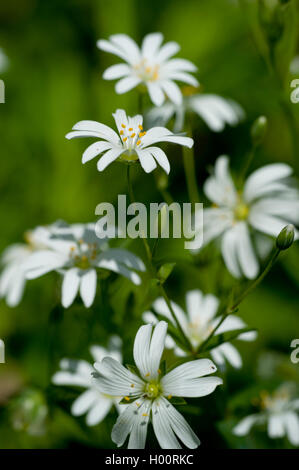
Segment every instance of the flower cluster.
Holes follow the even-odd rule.
[[[90,309],[96,297],[97,285],[107,281],[112,283],[116,274],[131,281],[144,299],[139,312],[144,324],[138,328],[133,347],[134,365],[123,365],[120,348],[123,341],[117,336],[112,337],[108,348],[93,345],[90,350],[94,365],[85,360],[61,359],[59,370],[52,377],[52,383],[58,386],[72,386],[84,389],[71,406],[73,416],[86,415],[86,425],[91,426],[101,423],[114,405],[119,414],[111,434],[112,441],[119,447],[128,442],[128,448],[136,449],[145,448],[149,422],[160,445],[163,449],[196,448],[201,442],[184,417],[173,405],[185,403],[185,399],[203,397],[212,393],[224,380],[213,375],[219,366],[222,374],[227,363],[237,369],[242,367],[242,358],[233,341],[254,341],[257,335],[236,312],[243,299],[259,284],[282,250],[288,248],[299,235],[299,194],[290,165],[280,163],[270,164],[256,170],[246,179],[232,177],[227,156],[221,156],[216,160],[214,169],[203,185],[203,192],[212,205],[204,210],[204,248],[198,253],[188,254],[195,269],[198,255],[214,242],[215,253],[222,254],[224,264],[233,277],[252,280],[240,294],[241,282],[228,293],[225,289],[223,297],[205,293],[196,288],[186,292],[184,307],[169,299],[163,285],[174,267],[173,263],[162,264],[156,260],[154,250],[144,236],[143,241],[147,262],[123,247],[112,245],[108,236],[109,229],[112,233],[117,229],[108,225],[108,230],[98,233],[95,223],[68,224],[62,221],[27,232],[25,236],[26,243],[12,245],[3,252],[0,280],[0,294],[10,307],[16,306],[21,300],[26,282],[55,271],[61,279],[61,304],[67,309],[77,300]],[[127,165],[128,190],[133,203],[134,198],[129,169],[134,163],[149,174],[160,166],[168,175],[171,168],[170,150],[159,147],[172,143],[183,147],[183,157],[190,200],[197,199],[191,193],[197,190],[192,132],[188,114],[194,113],[201,117],[212,131],[219,132],[227,125],[237,125],[245,116],[242,107],[234,101],[216,95],[201,93],[195,73],[198,68],[189,60],[173,58],[180,48],[176,42],[164,43],[162,33],[152,33],[145,37],[140,48],[128,35],[119,34],[97,41],[98,48],[121,58],[124,62],[107,68],[103,76],[105,80],[117,80],[116,92],[122,94],[136,87],[141,97],[147,93],[155,107],[146,114],[139,110],[140,114],[131,117],[121,108],[113,113],[116,131],[104,123],[88,120],[78,121],[66,136],[67,139],[86,137],[96,139],[82,154],[82,164],[98,157],[97,168],[100,173],[115,161]],[[293,445],[299,445],[298,399],[293,399],[279,389],[274,395],[264,395],[261,402],[261,412],[244,418],[232,431],[239,436],[247,434],[253,425],[267,423],[270,437],[279,437],[286,434]],[[166,345],[168,362],[179,356],[179,365],[166,363],[162,357]],[[274,246],[274,253],[257,279],[270,248]],[[174,133],[165,127],[174,118]],[[42,422],[47,414],[47,407],[43,404]],[[108,289],[103,295],[110,297]],[[184,133],[185,125],[190,135]],[[185,83],[181,88],[176,82]]]

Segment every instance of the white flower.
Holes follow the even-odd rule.
[[[97,280],[97,268],[102,273],[112,271],[120,274],[131,280],[134,284],[139,285],[141,282],[139,275],[133,270],[144,271],[145,267],[142,261],[130,252],[126,250],[114,248],[110,248],[106,239],[98,239],[95,233],[95,224],[76,224],[57,228],[51,239],[54,245],[49,249],[41,250],[32,254],[24,264],[26,271],[26,279],[33,279],[41,276],[51,271],[58,271],[63,275],[62,290],[62,304],[66,309],[72,304],[76,296],[79,292],[83,302],[86,307],[90,307],[94,300],[96,292]]]
[[[56,224],[46,227],[39,227],[25,233],[25,237],[26,243],[13,244],[6,249],[2,255],[1,262],[3,266],[4,266],[0,276],[0,298],[6,298],[7,303],[11,308],[19,304],[22,298],[24,291],[26,280],[24,268],[24,262],[31,256],[33,252],[43,249],[48,246],[50,234],[55,225]]]
[[[219,322],[220,318],[216,316],[219,305],[219,300],[214,296],[209,294],[205,295],[199,290],[193,290],[186,293],[186,313],[180,306],[173,302],[171,302],[172,307],[185,334],[190,341],[195,350],[204,342]],[[210,351],[213,361],[220,366],[224,366],[226,359],[234,368],[240,368],[242,365],[242,359],[237,349],[231,343],[227,342],[215,348]],[[244,328],[247,326],[242,319],[234,315],[230,315],[217,330],[216,334],[220,334]],[[153,311],[165,317],[175,325],[164,298],[159,298],[152,304]],[[179,356],[186,356],[187,353],[178,347],[169,334],[166,339],[166,346],[169,348],[174,348],[174,352]],[[149,323],[158,323],[155,314],[150,311],[143,313],[143,320]],[[256,332],[249,332],[241,334],[237,338],[238,340],[251,341],[256,338]]]
[[[132,89],[141,84],[145,85],[152,101],[157,106],[162,105],[165,99],[165,93],[169,99],[178,105],[182,103],[182,95],[180,89],[174,80],[190,84],[194,86],[198,86],[198,81],[188,72],[195,72],[197,69],[195,65],[189,61],[184,59],[169,59],[179,51],[180,47],[176,42],[169,42],[161,46],[164,36],[160,33],[152,33],[144,37],[141,48],[128,36],[124,34],[118,34],[110,36],[109,41],[100,39],[97,43],[98,48],[116,55],[126,62],[109,67],[103,74],[103,78],[109,80],[120,79],[117,83],[115,88],[117,93],[122,94]]]
[[[128,448],[136,449],[145,447],[148,423],[151,418],[155,434],[161,447],[167,449],[182,448],[177,438],[186,446],[190,448],[195,448],[201,443],[183,417],[172,405],[169,400],[173,397],[198,397],[205,396],[213,392],[223,381],[217,377],[203,377],[216,371],[215,365],[208,359],[196,360],[182,364],[163,376],[160,369],[160,363],[167,331],[167,322],[161,321],[153,329],[152,325],[145,325],[139,328],[134,343],[134,358],[138,372],[130,371],[112,358],[104,358],[101,362],[94,365],[97,372],[94,374],[95,380],[101,391],[110,395],[123,397],[129,404],[125,410],[118,418],[112,430],[112,439],[118,446],[122,446],[130,434]]]
[[[207,179],[204,186],[205,195],[213,202],[214,207],[204,210],[204,246],[214,239],[219,238],[221,242],[221,250],[227,268],[234,277],[239,278],[243,275],[251,280],[259,274],[259,264],[250,233],[250,229],[255,233],[276,237],[285,226],[291,223],[299,225],[299,191],[291,187],[288,179],[293,171],[287,164],[279,163],[267,165],[253,172],[246,181],[242,192],[237,191],[229,171],[229,158],[221,155],[216,161],[214,174]],[[295,236],[298,238],[298,231]]]
[[[77,386],[86,389],[73,403],[71,409],[71,413],[75,416],[80,416],[87,413],[86,422],[88,426],[93,426],[101,422],[106,416],[113,405],[120,411],[120,407],[116,398],[101,393],[96,384],[92,379],[93,366],[84,360],[61,359],[60,366],[62,370],[54,374],[51,381],[56,385],[60,385]],[[103,347],[94,345],[89,349],[94,361],[100,361],[105,357],[111,357],[115,360],[121,362],[122,358],[119,348],[121,342],[119,337],[113,337],[112,340],[117,345],[117,349],[111,350],[107,350]]]
[[[233,433],[239,436],[246,436],[254,425],[263,424],[267,424],[268,434],[270,438],[280,438],[286,435],[293,446],[299,446],[299,416],[298,418],[299,403],[298,399],[291,400],[287,388],[281,387],[271,395],[264,393],[262,396],[262,403],[261,403],[263,410],[259,413],[253,414],[246,417],[234,428]]]
[[[199,116],[213,132],[221,132],[224,128],[226,124],[233,126],[238,124],[244,117],[244,111],[235,101],[212,94],[196,94],[189,96],[184,96],[181,105],[177,105],[169,101],[159,107],[152,108],[147,114],[148,122],[152,125],[166,125],[175,116],[174,128],[174,132],[180,132],[184,127],[186,113],[193,112]],[[188,92],[183,90],[183,95]],[[188,89],[193,87],[185,87]]]
[[[119,135],[111,128],[103,124],[93,121],[80,121],[73,127],[73,131],[66,135],[67,139],[82,137],[94,137],[102,139],[90,145],[83,154],[82,159],[83,164],[103,153],[97,165],[98,170],[102,171],[110,164],[117,159],[130,163],[135,162],[139,160],[142,167],[147,174],[152,171],[157,167],[157,163],[163,168],[166,173],[170,173],[170,165],[166,155],[160,148],[151,145],[160,142],[170,142],[191,148],[193,145],[193,139],[187,137],[176,135],[164,127],[154,127],[147,131],[143,131],[143,118],[140,114],[133,117],[127,117],[124,110],[118,109],[113,116],[115,120]]]

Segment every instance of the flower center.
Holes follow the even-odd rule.
[[[149,382],[151,383],[147,383],[145,387],[145,391],[146,395],[150,398],[157,398],[161,393],[162,392],[160,384],[156,382]]]
[[[122,154],[119,158],[120,160],[124,160],[129,162],[133,162],[138,160],[138,156],[136,153],[136,149],[139,148],[142,141],[142,137],[147,133],[143,129],[142,125],[136,126],[136,128],[128,126],[122,123],[119,132],[123,148],[126,149],[126,153]]]
[[[98,254],[98,249],[96,245],[92,243],[86,244],[83,240],[79,240],[78,245],[71,247],[70,252],[70,257],[76,267],[80,269],[85,270],[91,267]]]
[[[241,202],[235,207],[234,211],[234,215],[236,220],[246,220],[249,214],[249,208],[245,203]]]
[[[156,65],[149,65],[146,59],[143,59],[140,63],[135,66],[135,70],[138,77],[142,79],[144,81],[157,81],[159,78],[159,65],[155,64]]]

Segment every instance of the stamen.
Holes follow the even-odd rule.
[[[126,128],[126,125],[122,124],[121,123],[122,128]]]
[[[136,143],[136,145],[140,145],[141,141],[142,140],[138,140]]]
[[[150,375],[150,373],[148,373],[144,376],[147,377],[151,376]]]
[[[127,401],[129,401],[131,399],[127,396],[126,396],[123,398]]]
[[[138,128],[142,131],[143,130],[143,126],[142,125],[138,125]]]
[[[171,399],[172,397],[172,395],[168,395],[168,397],[166,398]]]
[[[134,388],[134,384],[131,384],[131,388]]]
[[[143,413],[142,416],[147,417],[149,415],[147,413]]]
[[[161,370],[159,368],[157,372],[159,373],[157,374],[161,374]]]
[[[127,137],[124,137],[123,140],[125,143],[127,141]]]
[[[140,407],[140,403],[138,402],[136,402],[136,406],[139,407]]]
[[[128,130],[131,132],[133,129],[131,126]]]
[[[120,132],[120,135],[123,135],[124,133],[124,131],[122,129]]]
[[[136,134],[137,133],[133,133],[131,136],[131,138],[134,138]]]

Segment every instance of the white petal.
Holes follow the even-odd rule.
[[[110,80],[117,79],[130,74],[131,72],[131,68],[126,64],[116,64],[106,69],[103,75],[103,79]]]
[[[49,272],[63,267],[69,258],[62,254],[49,250],[39,250],[41,251],[34,252],[26,261],[23,265],[23,267],[26,272],[26,279],[33,279],[41,276]]]
[[[121,50],[126,52],[126,57],[127,57],[126,61],[132,64],[136,64],[136,63],[140,62],[141,58],[140,50],[135,41],[125,34],[117,34],[110,36],[109,40]]]
[[[215,348],[220,350],[222,354],[227,360],[234,368],[240,368],[242,365],[242,359],[239,352],[238,351],[232,344],[228,343],[223,343],[217,348]]]
[[[166,335],[168,326],[166,322],[160,321],[155,327],[152,335],[150,347],[149,352],[150,379],[157,379],[159,375],[159,371],[158,373],[160,363],[164,348]]]
[[[97,156],[104,151],[112,148],[112,144],[109,142],[96,142],[92,144],[84,151],[84,152],[82,156],[82,162],[83,164],[89,161]]]
[[[93,303],[95,296],[96,292],[97,278],[96,270],[94,269],[90,269],[92,270],[89,270],[85,273],[81,273],[80,290],[80,294],[84,304],[86,308],[89,308]]]
[[[203,233],[204,245],[206,245],[223,234],[223,232],[231,227],[233,223],[233,215],[231,209],[208,208],[210,209],[204,209],[203,216]],[[199,231],[202,227],[198,227]]]
[[[119,416],[112,430],[111,437],[112,441],[119,447],[123,445],[131,431],[135,420],[136,420],[136,414],[135,414],[138,409],[135,401],[126,407],[126,409]],[[140,402],[141,404],[141,400],[137,400]]]
[[[17,306],[20,302],[22,298],[25,286],[26,279],[25,278],[24,271],[23,273],[21,269],[19,272],[17,272],[9,287],[7,294],[6,299],[8,306],[13,307]]]
[[[165,64],[165,69],[169,70],[178,71],[194,72],[198,69],[197,68],[193,63],[188,60],[179,58],[175,59],[172,59]]]
[[[176,83],[170,80],[164,80],[161,82],[161,86],[167,95],[169,99],[173,102],[179,107],[182,103],[182,94],[180,90],[180,89]]]
[[[73,127],[74,135],[68,137],[66,138],[79,137],[91,137],[89,136],[98,137],[107,140],[115,144],[115,145],[119,144],[120,140],[118,135],[113,129],[108,126],[103,124],[96,121],[87,120],[83,120],[76,123]]]
[[[110,357],[106,357],[99,363],[95,363],[94,366],[96,370],[100,373],[100,376],[96,376],[93,381],[101,392],[115,397],[126,396],[134,397],[135,396],[140,396],[142,388],[144,385],[140,378],[130,372],[116,360]],[[130,386],[134,384],[134,387]]]
[[[62,304],[64,308],[68,308],[73,302],[78,292],[80,282],[79,269],[77,268],[72,268],[68,270],[67,270],[65,274],[64,274],[62,286]]]
[[[102,171],[110,164],[118,158],[124,151],[124,149],[114,148],[112,149],[107,151],[100,159],[97,164],[98,171]]]
[[[138,412],[135,411],[135,416],[133,425],[130,434],[128,445],[128,449],[142,449],[145,447],[147,431],[148,426],[151,407],[151,402],[148,400],[144,400],[138,408]]]
[[[178,43],[174,42],[166,42],[161,48],[157,55],[156,59],[158,63],[161,63],[167,60],[172,56],[176,54],[180,49],[180,47]]]
[[[255,211],[253,207],[250,212],[249,219],[249,224],[257,230],[265,234],[275,237],[277,237],[281,231],[287,224],[285,221],[277,217],[272,216],[267,214],[260,213],[259,211]]]
[[[178,441],[172,429],[171,425],[171,421],[168,415],[168,412],[163,399],[158,399],[153,402],[152,411],[152,422],[155,434],[160,445],[162,449],[181,449],[181,446]]]
[[[186,301],[188,316],[192,323],[196,323],[198,321],[201,325],[207,325],[217,312],[219,304],[219,300],[215,296],[211,295],[207,295],[203,296],[202,292],[199,290],[194,290],[188,292],[186,296]]]
[[[88,426],[92,426],[96,425],[102,421],[103,421],[106,416],[110,410],[112,405],[112,400],[108,398],[104,397],[99,397],[101,398],[98,398],[96,403],[92,407],[88,413],[86,418],[86,422]]]
[[[143,40],[141,50],[142,57],[147,59],[148,60],[156,56],[158,50],[163,40],[163,35],[160,33],[153,33],[146,35]]]
[[[254,414],[244,418],[244,419],[240,421],[237,426],[233,429],[233,433],[238,436],[243,436],[247,435],[254,424],[263,422],[264,421],[264,417],[262,415]]]
[[[123,78],[119,81],[116,83],[115,90],[118,94],[122,94],[127,92],[134,88],[139,84],[140,84],[142,80],[139,77],[135,76],[130,76]]]
[[[164,151],[162,150],[158,147],[147,147],[146,150],[151,153],[151,155],[155,158],[158,163],[164,170],[168,175],[170,171],[170,165],[167,157]]]
[[[163,400],[167,409],[167,412],[170,419],[171,426],[175,434],[176,434],[186,447],[192,449],[196,448],[200,445],[200,441],[187,422],[181,414],[164,398],[161,400]]]
[[[127,55],[125,51],[121,49],[117,46],[106,40],[98,40],[97,43],[97,47],[102,50],[116,55],[126,61],[129,62]]]
[[[157,164],[155,160],[152,156],[150,152],[146,150],[138,150],[136,149],[137,154],[141,165],[145,172],[148,173],[152,172],[157,166]]]
[[[268,433],[271,438],[274,438],[283,437],[285,434],[283,419],[283,415],[279,414],[272,414],[269,416],[268,427]]]
[[[238,262],[237,254],[238,244],[237,234],[236,230],[232,228],[226,231],[223,236],[222,239],[221,249],[223,258],[227,268],[234,277],[239,278],[241,277],[241,273],[240,268]]]
[[[146,84],[150,97],[151,101],[157,106],[161,106],[163,103],[165,99],[164,93],[163,92],[161,88],[157,83],[147,81]]]
[[[265,187],[266,187],[272,183],[287,177],[291,175],[293,171],[291,167],[286,164],[282,163],[277,163],[265,166],[257,170],[250,175],[246,182],[243,195],[246,201],[250,202],[260,196],[260,191],[262,190],[264,194]]]
[[[84,392],[76,399],[72,405],[71,409],[71,413],[75,416],[80,416],[87,412],[89,409],[96,401],[98,399],[99,393],[92,389],[89,389]]]
[[[284,424],[288,438],[292,445],[297,446],[299,446],[299,419],[298,415],[294,412],[290,411],[284,415]]]
[[[214,175],[207,179],[204,185],[204,191],[206,195],[209,199],[215,203],[220,206],[234,207],[237,201],[237,194],[229,169],[229,159],[226,155],[222,155],[217,159],[215,164]]]
[[[247,225],[245,222],[237,223],[236,230],[238,233],[237,237],[238,245],[237,252],[238,250],[238,257],[241,269],[244,274],[248,279],[252,279],[256,278],[259,272],[259,264],[255,255],[249,233]]]
[[[146,377],[145,376],[150,373],[150,359],[149,355],[150,347],[150,343],[152,331],[152,325],[142,325],[139,329],[136,335],[134,343],[134,347],[133,352],[135,364],[136,364],[142,376]]]

